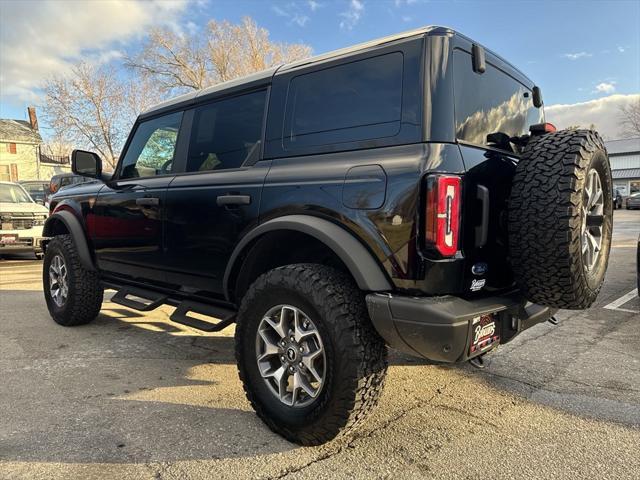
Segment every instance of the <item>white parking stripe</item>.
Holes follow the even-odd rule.
[[[622,311],[633,313],[640,313],[638,311],[620,308],[618,308],[631,300],[637,296],[638,296],[638,289],[633,289],[632,291],[626,294],[614,301],[610,303],[603,307],[605,309],[617,310]]]

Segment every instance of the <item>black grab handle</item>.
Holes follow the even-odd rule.
[[[477,185],[477,190],[476,197],[482,203],[481,224],[475,227],[475,247],[481,247],[487,244],[489,224],[489,213],[490,205],[489,192],[488,188],[482,185]]]
[[[250,205],[251,201],[251,197],[248,195],[222,195],[217,197],[217,205],[220,206]]]

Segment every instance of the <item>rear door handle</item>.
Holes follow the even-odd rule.
[[[221,195],[217,197],[217,205],[221,206],[249,205],[251,202],[251,197],[248,195],[233,195]]]
[[[135,202],[136,202],[136,205],[141,206],[158,206],[160,202],[160,199],[155,197],[144,197],[140,198],[137,198]]]

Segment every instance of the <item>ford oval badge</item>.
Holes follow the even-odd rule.
[[[478,262],[473,265],[471,270],[474,275],[481,276],[485,275],[488,271],[488,264],[483,262]]]

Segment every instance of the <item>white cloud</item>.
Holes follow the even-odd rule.
[[[615,81],[610,81],[612,82],[602,82],[596,85],[595,90],[591,92],[593,93],[603,93],[610,94],[614,92],[615,90]]]
[[[291,20],[299,26],[303,28],[308,21],[309,21],[309,17],[305,15],[297,13],[293,15]]]
[[[289,19],[288,24],[292,24],[294,23],[303,28],[310,19],[309,16],[302,14],[295,3],[290,3],[287,7],[291,10],[286,10],[276,5],[272,5],[271,10],[277,15]]]
[[[289,17],[289,13],[279,6],[277,5],[272,5],[271,10],[277,15],[283,17]]]
[[[167,24],[173,25],[176,17],[186,6],[188,0],[114,0],[107,2],[87,2],[44,0],[38,3],[27,1],[4,1],[0,6],[0,94],[3,102],[33,102],[39,100],[38,90],[45,79],[55,74],[64,74],[70,67],[71,62],[82,59],[98,62],[104,62],[122,55],[121,49],[127,41],[140,37],[153,25]]]
[[[339,24],[341,29],[352,30],[357,24],[360,20],[364,12],[365,7],[363,0],[350,0],[349,4],[349,8],[345,11],[338,14],[342,19]]]
[[[623,53],[625,52],[625,47],[621,46],[618,46],[617,48],[618,52]]]
[[[406,22],[411,22],[413,19],[413,17],[408,15],[403,15],[401,18],[403,22],[408,23]]]
[[[314,0],[308,0],[307,4],[311,11],[314,12],[319,8],[323,6],[321,3]]]
[[[585,58],[593,56],[591,55],[593,54],[582,51],[581,52],[573,53],[567,53],[563,54],[563,57],[572,60],[577,60],[581,58]]]
[[[396,7],[400,7],[404,5],[410,5],[416,3],[417,3],[418,0],[395,0],[394,2]]]
[[[627,105],[640,100],[640,94],[623,95],[616,94],[590,101],[572,104],[561,104],[545,106],[545,112],[546,120],[552,123],[561,129],[573,125],[579,125],[585,127],[594,124],[599,132],[607,139],[616,139],[620,137],[620,128],[618,124],[620,106]]]

